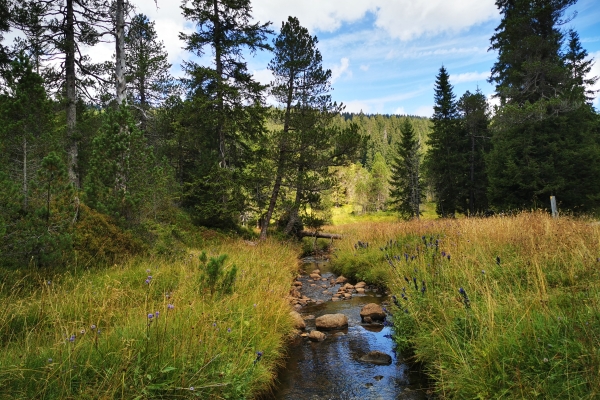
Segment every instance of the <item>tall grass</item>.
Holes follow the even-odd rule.
[[[328,229],[346,234],[347,240],[339,243],[334,265],[341,273],[386,284],[397,298],[394,316],[396,339],[401,349],[412,351],[416,360],[423,362],[436,383],[436,391],[443,398],[539,398],[590,399],[600,397],[600,227],[581,220],[567,218],[553,219],[544,213],[526,213],[513,217],[428,221],[401,223],[376,223],[335,227]],[[358,240],[369,243],[369,247],[355,249],[353,245]]]
[[[185,260],[170,262],[137,259],[106,269],[59,275],[49,280],[37,271],[1,286],[0,296],[3,306],[0,310],[0,399],[99,399],[213,398],[238,399],[252,396],[270,385],[292,326],[286,297],[292,277],[297,269],[298,248],[273,242],[252,246],[240,241],[228,240],[206,248],[207,257],[216,259],[223,254],[229,255],[222,265],[225,291],[211,290],[206,284],[206,266],[199,259],[200,252],[194,252]],[[236,265],[237,273],[231,271]]]

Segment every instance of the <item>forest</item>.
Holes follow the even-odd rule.
[[[91,394],[64,377],[71,364],[60,362],[58,374],[48,372],[58,355],[47,349],[27,356],[17,369],[20,348],[14,335],[42,326],[50,332],[54,321],[103,321],[107,332],[141,335],[134,353],[127,353],[116,338],[98,354],[99,333],[87,331],[78,362],[93,365],[108,356],[113,364],[100,375],[84,370],[78,380],[107,384],[108,398],[149,398],[162,389],[194,391],[194,375],[182,365],[166,367],[171,355],[149,351],[151,339],[161,343],[166,334],[152,331],[159,323],[151,304],[161,305],[162,315],[189,300],[190,309],[171,323],[178,332],[187,330],[186,319],[205,318],[190,306],[198,294],[208,304],[201,314],[230,313],[214,322],[241,332],[256,321],[278,333],[264,333],[269,343],[237,344],[227,351],[245,352],[240,366],[225,358],[201,383],[211,388],[217,373],[235,376],[218,398],[242,398],[269,386],[287,327],[287,305],[280,302],[286,295],[299,250],[299,238],[331,228],[335,212],[364,217],[391,216],[396,223],[417,224],[428,206],[452,236],[450,225],[529,212],[549,212],[551,196],[556,196],[561,216],[596,218],[600,210],[600,116],[593,106],[595,77],[589,77],[593,63],[575,30],[566,28],[566,11],[577,0],[496,0],[502,18],[490,41],[490,50],[498,54],[488,81],[495,86],[498,105],[492,106],[479,88],[456,94],[444,64],[431,79],[435,88],[433,117],[352,113],[333,97],[331,70],[324,68],[318,39],[293,15],[280,25],[253,21],[251,0],[182,0],[181,12],[195,30],[180,35],[189,56],[183,63],[184,78],[175,79],[155,23],[126,0],[0,0],[0,292],[5,299],[18,303],[23,316],[0,313],[0,346],[11,359],[0,360],[0,380],[19,398],[42,398],[33,386],[23,386],[21,379],[28,374],[45,382],[43,398],[85,398]],[[261,85],[248,69],[246,58],[257,52],[269,53],[273,82]],[[83,304],[91,304],[99,286],[107,290],[101,307],[68,306],[58,294],[58,281]],[[264,299],[254,291],[253,271],[242,276],[242,269],[267,271],[275,287]],[[112,61],[96,63],[81,50],[107,41],[115,45]],[[128,320],[127,299],[136,299],[147,318],[119,329],[119,319]],[[182,355],[214,344],[217,355],[225,345],[215,341],[175,345]],[[79,322],[65,322],[57,336],[74,343]],[[234,304],[234,286],[251,300]],[[124,362],[127,366],[127,385],[116,372]],[[180,268],[152,276],[151,270],[166,271],[172,261]],[[4,39],[8,31],[21,33],[12,43]],[[169,296],[177,290],[183,293],[176,305]],[[113,315],[99,316],[114,306],[121,310]],[[261,308],[275,311],[244,318]],[[195,370],[212,363],[208,355]],[[242,245],[257,246],[250,256]],[[115,282],[129,282],[120,293]],[[77,352],[59,354],[66,360]],[[165,279],[155,288],[156,275]],[[106,350],[116,345],[121,353]]]

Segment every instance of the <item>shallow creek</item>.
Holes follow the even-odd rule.
[[[368,303],[375,303],[389,307],[387,295],[368,288],[364,294],[354,294],[349,300],[331,301],[332,294],[337,292],[340,284],[332,285],[329,280],[338,278],[328,270],[328,263],[313,261],[304,265],[305,274],[299,280],[303,283],[301,294],[313,300],[299,310],[306,323],[305,333],[315,329],[315,318],[325,314],[343,313],[348,317],[348,329],[326,332],[326,340],[314,343],[303,337],[297,338],[290,347],[286,367],[281,370],[278,378],[279,383],[271,400],[307,399],[312,400],[387,399],[426,399],[425,393],[421,388],[424,384],[423,374],[410,371],[408,365],[404,363],[401,355],[395,354],[391,328],[378,324],[361,324],[360,310]],[[392,357],[392,365],[376,365],[363,362],[358,359],[373,350],[384,352]],[[316,268],[320,269],[323,281],[314,281],[307,276]],[[314,304],[321,300],[322,304]]]

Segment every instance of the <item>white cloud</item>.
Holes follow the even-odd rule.
[[[467,82],[482,81],[486,81],[490,75],[490,72],[484,72],[480,73],[476,72],[466,72],[468,73],[463,73],[456,75],[451,75],[450,78],[451,83],[454,85],[461,83]]]
[[[274,76],[270,70],[265,68],[265,69],[258,70],[254,70],[252,73],[253,76],[256,81],[264,85],[268,85],[274,80]]]
[[[453,1],[441,0],[416,1],[412,0],[378,0],[376,25],[385,30],[393,37],[406,41],[424,35],[433,35],[449,31],[457,32],[499,16],[494,0],[457,0]]]
[[[366,71],[365,72],[369,70],[370,66],[371,65],[363,65],[365,64],[359,66],[361,67],[359,67],[362,71]]]
[[[405,41],[424,35],[433,35],[449,31],[457,32],[499,16],[493,0],[430,0],[426,2],[411,0],[345,0],[342,5],[339,0],[253,0],[253,14],[255,19],[261,21],[273,21],[276,29],[279,28],[281,22],[287,19],[289,15],[296,16],[302,25],[306,27],[311,31],[315,30],[332,32],[340,28],[342,24],[354,22],[362,18],[366,13],[371,12],[375,14],[376,26],[384,30],[391,36]]]
[[[401,115],[406,115],[406,111],[405,111],[404,107],[398,107],[394,112],[394,114]]]
[[[340,65],[336,65],[331,68],[332,74],[331,79],[331,83],[335,83],[337,80],[343,76],[351,77],[352,76],[352,72],[349,68],[349,59],[347,58],[342,58],[340,61]]]
[[[252,2],[253,12],[253,16],[256,20],[261,22],[272,21],[276,30],[280,28],[282,22],[287,20],[289,15],[297,17],[301,25],[307,28],[311,32],[316,30],[332,32],[338,29],[343,22],[353,22],[362,18],[368,10],[375,10],[376,1],[372,0],[345,0],[343,3],[338,0],[255,0]]]

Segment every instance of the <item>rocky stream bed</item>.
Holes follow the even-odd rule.
[[[292,303],[295,309],[294,315],[298,330],[289,350],[287,364],[279,373],[277,387],[270,400],[292,399],[329,400],[372,399],[427,399],[423,386],[427,383],[422,373],[410,369],[400,354],[396,354],[391,336],[388,295],[362,282],[353,284],[343,277],[339,277],[330,272],[327,263],[312,259],[303,264],[305,273],[298,276],[290,293]]]

